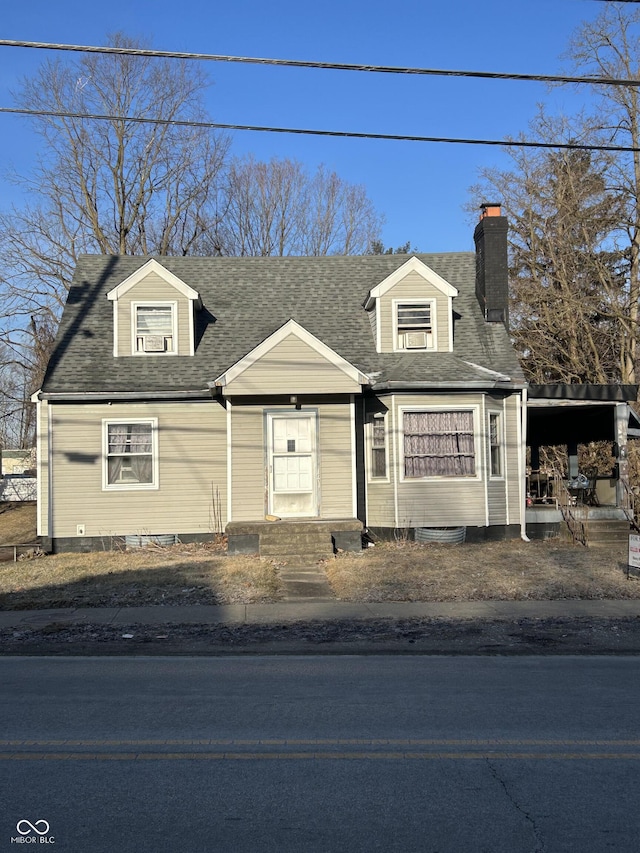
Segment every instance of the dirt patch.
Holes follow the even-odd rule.
[[[640,654],[640,618],[614,619],[557,618],[553,619],[485,620],[388,619],[298,623],[277,625],[216,625],[126,626],[82,625],[60,622],[41,628],[0,629],[0,654],[101,655],[351,654],[525,655],[582,654]]]

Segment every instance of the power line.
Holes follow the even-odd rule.
[[[196,128],[276,133],[359,139],[475,145],[547,149],[552,149],[632,153],[640,151],[639,147],[575,143],[558,143],[538,142],[530,140],[507,140],[437,137],[414,135],[343,131],[238,124],[131,116],[117,116],[101,114],[92,114],[61,111],[32,110],[4,107],[0,107],[0,114],[14,114],[32,117],[53,117],[75,119],[105,121],[115,121]]]
[[[121,55],[250,64],[303,68],[411,75],[510,80],[552,83],[564,83],[619,86],[640,86],[640,80],[592,76],[542,75],[460,70],[454,70],[347,63],[334,63],[284,59],[169,51],[143,48],[79,45],[0,39],[0,46]]]

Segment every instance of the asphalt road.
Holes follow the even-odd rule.
[[[640,734],[639,729],[640,659],[636,657],[408,657],[367,655],[331,657],[119,658],[0,658],[0,850],[33,849],[98,853],[220,851],[224,853],[334,851],[426,851],[430,853],[610,851],[636,853],[640,848]]]

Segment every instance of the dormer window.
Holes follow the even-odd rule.
[[[177,307],[175,303],[163,303],[147,304],[133,303],[133,309],[134,315],[133,322],[135,346],[133,351],[137,354],[175,354],[177,350],[176,345],[176,319]]]
[[[396,350],[410,351],[421,350],[430,350],[435,348],[435,334],[434,321],[435,305],[432,299],[428,301],[395,302],[395,328]]]

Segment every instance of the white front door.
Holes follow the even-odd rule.
[[[269,512],[282,518],[299,517],[313,517],[318,515],[317,493],[316,414],[294,412],[283,414],[268,414],[268,438]]]

